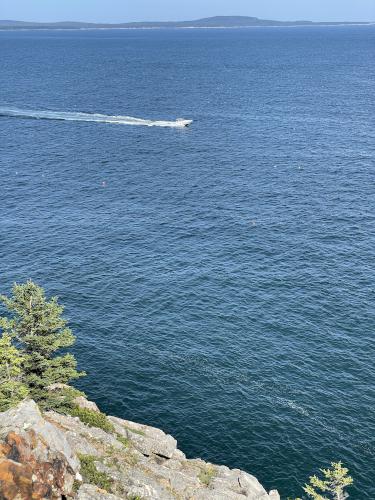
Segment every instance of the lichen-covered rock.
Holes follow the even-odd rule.
[[[132,465],[132,466],[115,467],[102,463],[97,463],[98,470],[107,474],[114,482],[115,486],[120,492],[127,492],[122,497],[127,499],[127,496],[139,496],[144,500],[175,500],[176,496],[172,493],[170,484],[161,477],[159,473],[153,474],[145,463]]]
[[[138,498],[144,500],[157,500],[168,499],[167,492],[165,495],[161,496],[155,489],[148,485],[142,485],[138,486],[131,486],[128,490],[127,494],[128,498]]]
[[[217,474],[211,479],[210,486],[219,498],[224,497],[230,492],[233,495],[226,498],[245,498],[253,500],[268,499],[269,497],[263,487],[255,477],[238,469],[234,469],[232,470],[224,466],[216,467]]]
[[[44,419],[34,401],[26,400],[14,408],[0,414],[0,498],[7,500],[37,500],[47,498],[60,499],[62,494],[67,495],[71,493],[74,480],[79,470],[79,462],[72,450],[64,434]]]
[[[168,458],[172,457],[177,448],[177,441],[171,436],[156,428],[113,417],[109,417],[109,419],[114,426],[116,431],[121,435],[131,440],[135,448],[148,457],[153,454]]]
[[[93,485],[87,484],[83,484],[79,489],[75,499],[80,500],[121,500],[121,498],[117,496],[111,494]]]
[[[99,447],[99,452],[95,451],[96,444],[100,443],[104,446],[111,446],[115,448],[121,449],[122,447],[121,443],[117,440],[115,436],[99,428],[88,426],[81,422],[79,418],[66,415],[59,414],[53,411],[45,412],[46,419],[56,426],[57,426],[65,433],[66,437],[75,453],[79,453],[91,455],[95,455],[100,454],[101,447]]]

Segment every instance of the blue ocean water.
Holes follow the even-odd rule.
[[[8,292],[13,282],[32,278],[61,298],[78,339],[74,351],[87,375],[78,385],[108,413],[163,428],[174,435],[187,455],[242,468],[256,475],[267,488],[278,488],[283,497],[302,494],[300,487],[317,468],[341,459],[350,469],[355,481],[351,499],[375,498],[373,472],[375,465],[374,371],[375,291],[375,172],[375,27],[353,27],[270,28],[227,30],[185,30],[0,32],[0,163],[1,185],[0,220],[1,292]],[[171,121],[179,117],[195,120],[190,128],[185,129],[11,117],[7,109],[90,113]]]

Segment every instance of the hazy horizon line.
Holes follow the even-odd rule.
[[[375,22],[375,19],[359,21],[347,20],[340,19],[336,21],[320,19],[321,20],[301,19],[294,19],[282,20],[274,18],[268,18],[246,15],[211,15],[213,16],[196,17],[189,19],[147,20],[135,21],[131,20],[125,21],[92,21],[69,19],[44,21],[14,18],[0,19],[0,22],[19,22],[24,23],[45,24],[68,23],[104,24],[111,25],[125,24],[170,23],[178,23],[199,21],[204,19],[223,18],[242,18],[257,19],[263,21],[269,21],[285,23],[301,22],[316,23],[371,23]]]

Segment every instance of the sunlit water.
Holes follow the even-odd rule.
[[[78,340],[74,351],[88,376],[79,384],[106,412],[160,427],[173,434],[186,454],[242,468],[256,475],[267,488],[278,488],[284,496],[302,494],[299,486],[319,467],[341,458],[351,469],[357,486],[350,491],[353,499],[375,498],[372,473],[375,467],[374,409],[375,187],[374,162],[375,136],[375,27],[369,27],[220,30],[165,30],[70,32],[0,32],[0,108],[137,118],[152,121],[174,122],[179,116],[194,120],[190,128],[116,126],[112,123],[39,119],[17,116],[0,116],[1,228],[1,292],[7,292],[13,282],[32,278],[60,297]]]

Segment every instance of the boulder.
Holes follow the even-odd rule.
[[[73,451],[77,454],[82,454],[86,455],[99,456],[103,454],[103,449],[110,447],[116,449],[120,450],[124,447],[116,438],[115,436],[100,429],[95,427],[91,427],[82,423],[78,417],[73,417],[69,415],[64,415],[51,411],[45,413],[46,419],[61,430],[61,431],[66,437]]]
[[[227,498],[235,498],[244,497],[251,500],[264,500],[269,499],[267,492],[255,477],[245,472],[238,469],[230,469],[224,466],[216,466],[217,475],[211,481],[210,486],[218,498],[225,498],[225,495],[228,495],[228,489],[231,493],[231,497],[227,496]]]
[[[130,440],[136,449],[146,456],[155,455],[170,459],[177,449],[177,441],[171,436],[156,428],[113,417],[108,417],[111,422],[114,426],[116,432]]]
[[[80,466],[78,458],[73,452],[64,434],[53,425],[45,420],[41,414],[35,402],[31,400],[25,400],[16,407],[0,414],[0,498],[4,500],[37,500],[46,498],[55,499],[60,499],[62,495],[69,495],[72,491],[74,481],[78,474]]]
[[[269,492],[269,496],[270,500],[280,500],[280,496],[277,490],[272,490]]]
[[[83,396],[78,396],[73,400],[76,405],[80,408],[83,409],[87,409],[95,412],[100,413],[100,411],[96,403],[88,400]]]

